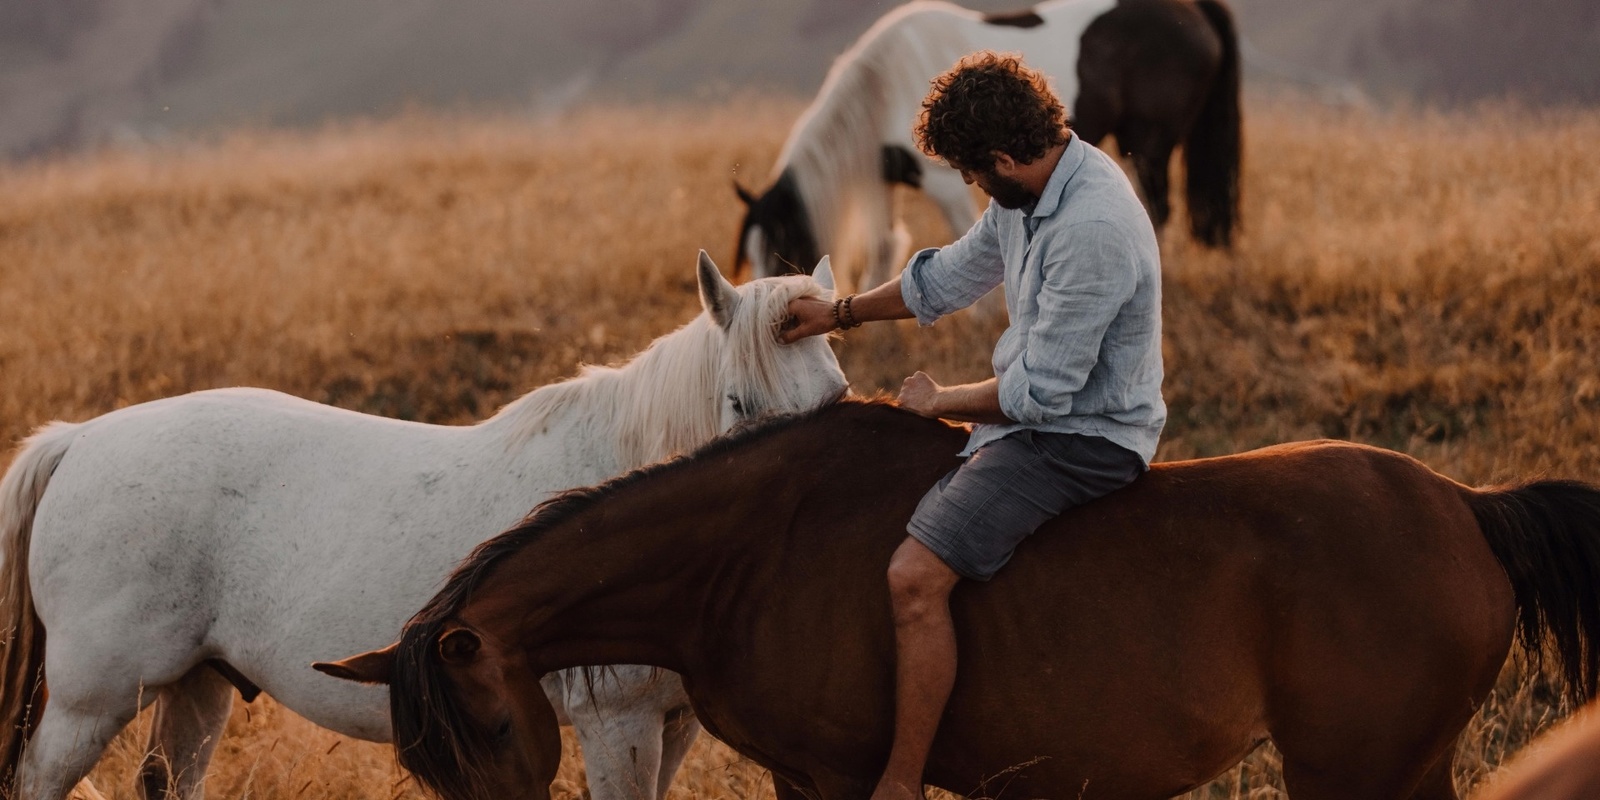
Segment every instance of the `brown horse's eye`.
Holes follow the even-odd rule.
[[[510,720],[506,720],[500,725],[495,734],[496,740],[503,741],[510,739],[512,734],[512,724]]]

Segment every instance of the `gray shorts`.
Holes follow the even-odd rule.
[[[952,569],[965,578],[986,581],[1007,562],[1016,546],[1047,520],[1132,482],[1147,469],[1139,455],[1103,438],[1089,435],[1044,432],[1024,429],[978,448],[963,464],[943,477],[921,500],[908,525],[908,533],[941,558]]]

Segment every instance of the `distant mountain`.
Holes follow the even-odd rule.
[[[1600,104],[1600,2],[1593,0],[1457,0],[1430,3],[1425,0],[1231,0],[1244,31],[1266,64],[1290,64],[1307,74],[1352,81],[1373,95],[1403,97],[1430,103],[1452,103],[1513,96],[1535,103]]]
[[[412,104],[438,108],[516,110],[537,113],[593,98],[706,97],[749,87],[807,95],[818,87],[832,58],[896,2],[889,0],[191,0],[0,0],[0,152],[14,156],[245,124],[302,125],[350,115],[385,115]],[[1595,101],[1600,37],[1596,0],[1456,0],[1232,0],[1246,41],[1247,78],[1258,83],[1275,82],[1452,100],[1514,92],[1542,101]],[[1016,8],[1013,0],[975,0],[967,5],[989,11]]]

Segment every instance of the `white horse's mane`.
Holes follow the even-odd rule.
[[[720,329],[704,312],[678,329],[653,341],[647,348],[619,367],[587,365],[573,378],[537,389],[510,403],[483,424],[509,425],[513,444],[521,444],[546,430],[552,421],[571,408],[584,408],[591,419],[611,429],[593,431],[595,437],[615,442],[622,469],[629,469],[682,453],[716,436],[721,430],[721,400],[729,391],[742,391],[781,407],[803,407],[797,386],[783,380],[778,361],[776,327],[785,317],[790,299],[822,295],[825,290],[810,277],[796,275],[750,282],[738,288],[740,298],[729,330]],[[736,375],[722,375],[724,363],[733,365]]]
[[[917,0],[900,6],[879,19],[854,44],[834,61],[814,102],[806,110],[781,151],[773,170],[774,182],[787,169],[796,181],[820,248],[838,238],[834,227],[846,209],[840,207],[858,190],[884,191],[882,152],[887,122],[896,115],[892,102],[905,98],[920,98],[927,92],[929,77],[943,73],[968,49],[967,40],[936,11],[979,18],[977,14],[937,0]],[[909,143],[911,134],[907,129],[902,137]]]

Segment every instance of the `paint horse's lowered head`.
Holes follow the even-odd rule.
[[[816,232],[792,172],[787,170],[764,192],[757,196],[735,182],[734,189],[747,208],[740,227],[735,273],[740,274],[745,263],[750,263],[755,278],[807,272],[809,266],[818,263],[820,256]]]

